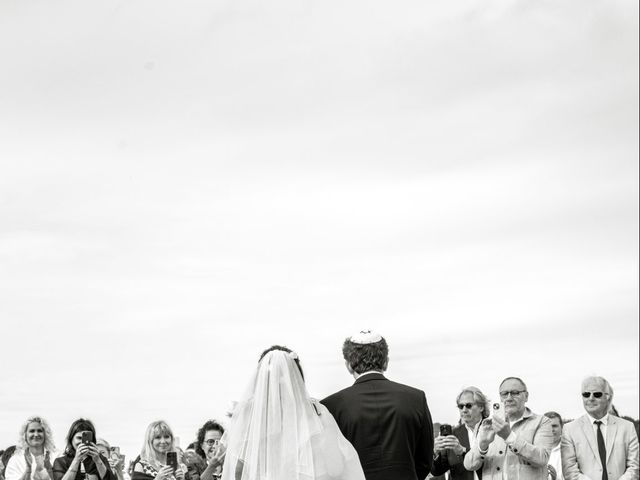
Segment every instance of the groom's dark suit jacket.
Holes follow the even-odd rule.
[[[333,415],[343,434],[353,445],[357,451],[367,480],[424,480],[430,471],[433,458],[433,426],[424,391],[388,380],[381,373],[371,373],[358,378],[353,385],[326,398],[322,402]]]

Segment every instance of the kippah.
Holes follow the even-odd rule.
[[[365,344],[370,344],[379,342],[382,340],[382,336],[379,334],[370,330],[363,330],[351,336],[349,340],[353,343],[364,345]]]

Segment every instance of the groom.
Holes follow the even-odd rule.
[[[424,480],[430,471],[433,457],[433,426],[424,391],[388,380],[383,374],[388,364],[388,347],[384,337],[367,329],[347,338],[343,345],[343,355],[347,369],[356,380],[353,385],[326,398],[322,402],[333,415],[343,434],[353,445],[357,451],[367,480]]]

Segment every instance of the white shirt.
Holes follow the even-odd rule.
[[[364,372],[361,374],[359,374],[357,378],[359,378],[365,375],[376,373],[378,374],[382,374],[384,373],[380,371],[376,371],[375,370],[371,371],[368,371]]]
[[[470,450],[475,446],[477,442],[477,438],[476,433],[478,428],[480,424],[480,423],[476,424],[475,428],[472,428],[465,424],[466,429],[468,436],[470,448],[468,449]],[[473,471],[474,476],[474,480],[479,480],[479,479],[477,475],[477,471]]]
[[[25,451],[17,448],[14,454],[9,460],[5,471],[5,480],[20,480],[23,476],[27,469],[27,464],[25,458]],[[29,452],[32,467],[31,472],[31,480],[45,480],[50,478],[46,470],[43,470],[37,473],[35,456]],[[50,459],[52,458],[53,454],[50,454]]]
[[[548,465],[551,465],[555,470],[557,474],[556,480],[563,480],[564,478],[562,472],[561,447],[561,441],[550,451],[549,461],[548,459]],[[549,480],[552,478],[549,474]]]
[[[603,418],[598,420],[603,423],[599,426],[602,433],[603,437],[605,441],[605,446],[608,450],[609,446],[606,444],[607,434],[607,429],[609,414],[606,414]],[[598,427],[595,423],[597,420],[591,416],[592,415],[587,414],[591,422],[595,437],[597,443],[597,435]]]

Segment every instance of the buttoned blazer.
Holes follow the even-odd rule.
[[[534,414],[527,408],[523,417],[513,425],[512,431],[517,438],[511,447],[506,444],[505,440],[497,435],[489,446],[485,456],[480,453],[477,443],[464,458],[464,466],[469,470],[477,470],[482,468],[482,480],[502,480],[505,465],[513,465],[518,469],[518,480],[547,480],[548,473],[547,466],[550,453],[553,446],[553,437],[550,420],[546,417]]]
[[[441,475],[449,471],[451,480],[474,480],[474,472],[467,470],[464,466],[464,458],[469,452],[470,446],[467,429],[463,423],[453,428],[452,433],[458,440],[462,446],[466,448],[466,452],[462,455],[458,456],[451,451],[452,455],[438,455],[434,460],[431,473],[435,476]],[[482,473],[479,469],[478,474],[479,479],[482,480]]]
[[[569,423],[564,426],[561,447],[564,480],[602,480],[602,466],[598,449],[596,433],[589,416],[585,415]],[[639,478],[639,445],[637,435],[633,423],[609,414],[607,426],[605,444],[607,448],[606,465],[609,480],[634,480]]]
[[[424,480],[430,471],[433,458],[433,425],[424,392],[415,388],[391,381],[379,373],[371,373],[358,378],[353,385],[326,398],[322,402],[332,414],[344,436],[351,442],[357,451],[367,480]]]

